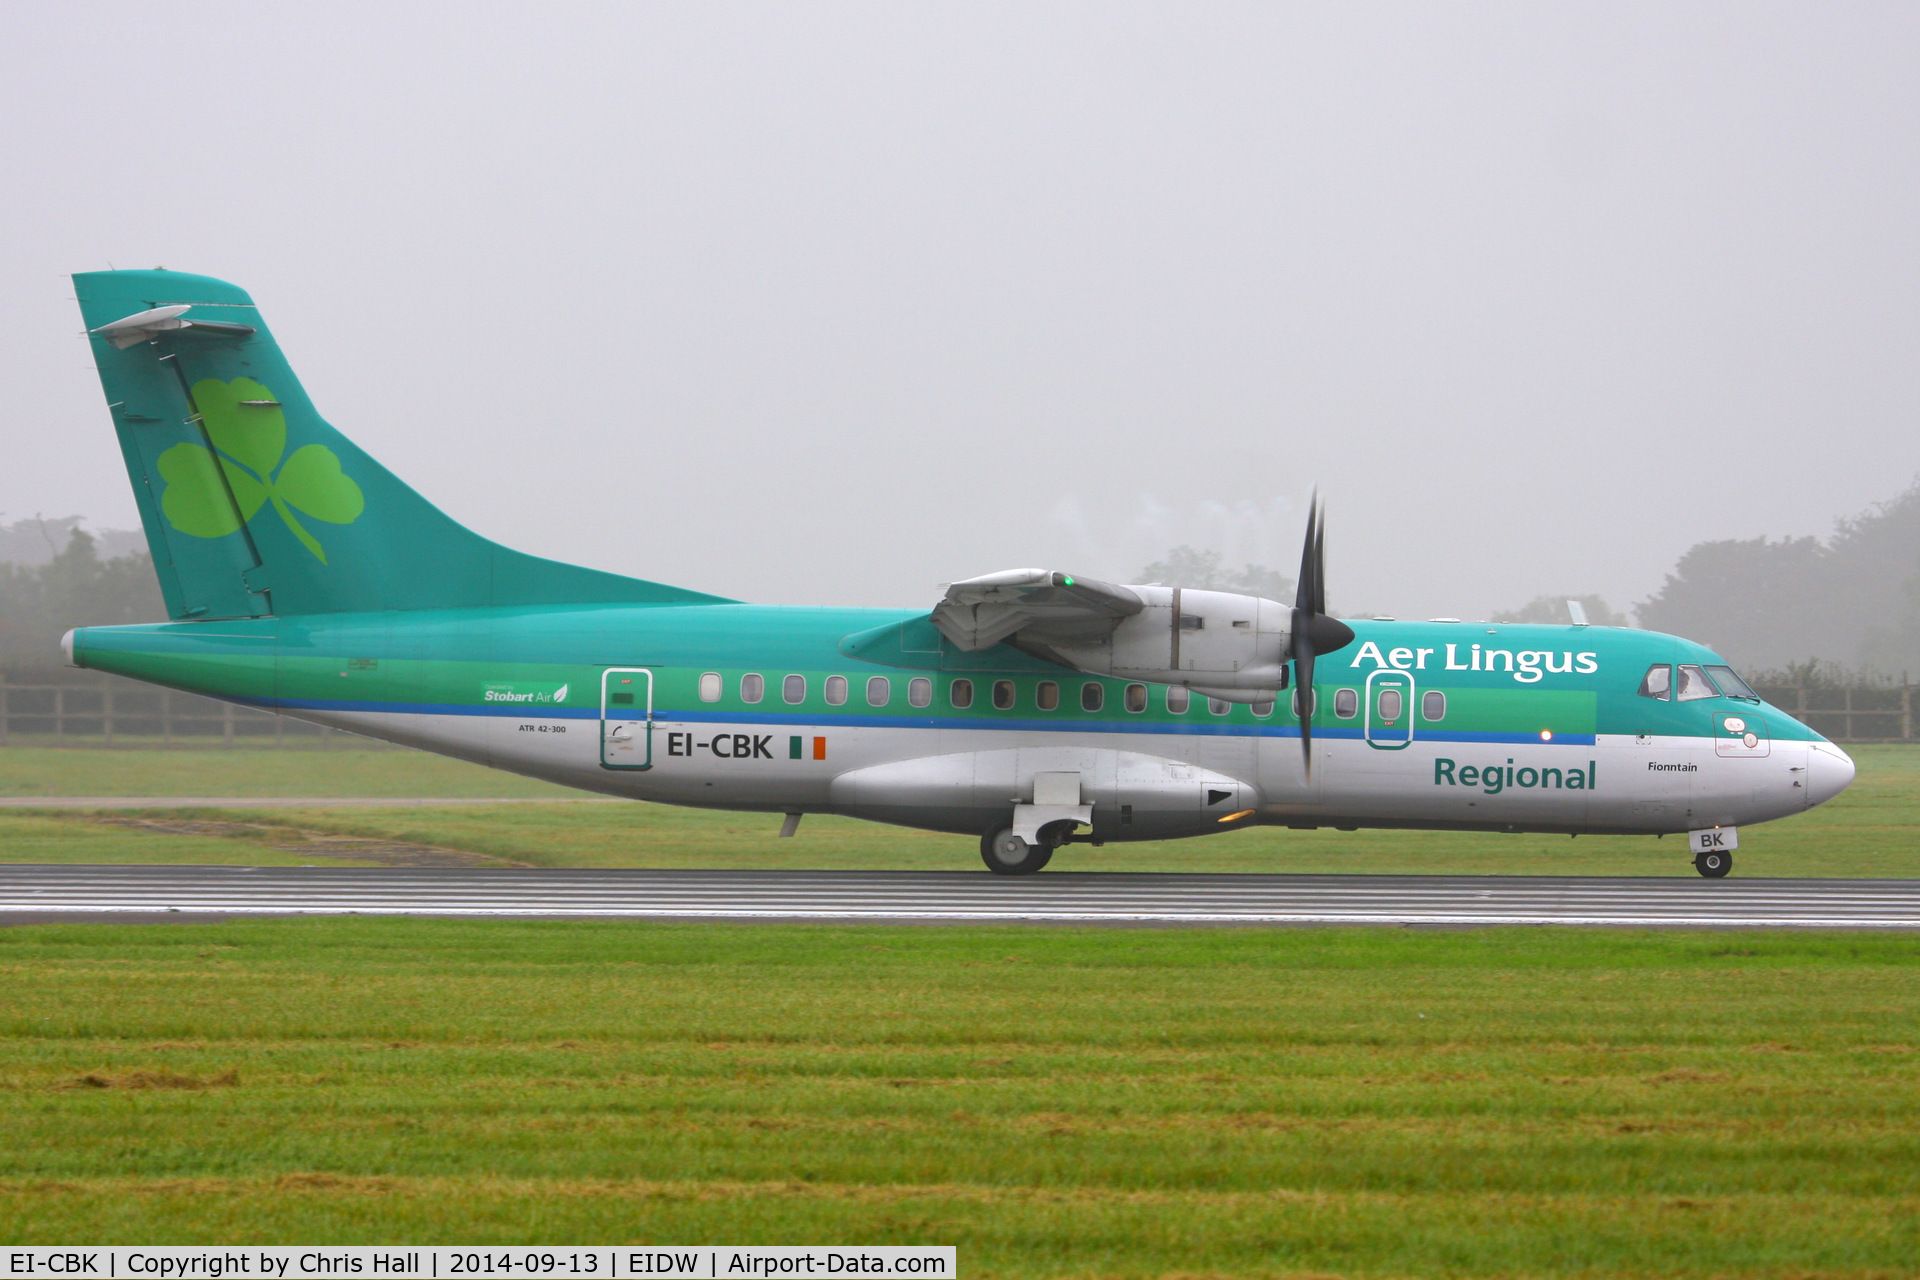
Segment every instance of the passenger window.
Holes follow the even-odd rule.
[[[1378,702],[1378,707],[1382,720],[1390,725],[1401,717],[1403,710],[1404,696],[1400,690],[1395,688],[1388,688],[1381,691]]]
[[[1671,667],[1666,664],[1655,664],[1647,670],[1638,691],[1640,696],[1663,700],[1671,700]]]
[[[1272,700],[1267,700],[1252,704],[1252,712],[1254,716],[1263,718],[1271,715],[1276,703]]]
[[[909,683],[909,703],[911,707],[922,708],[930,705],[932,698],[932,684],[929,678],[917,677],[911,679]]]
[[[1230,711],[1231,705],[1228,701],[1210,696],[1207,701],[1209,711],[1216,716],[1225,715]]]
[[[1166,706],[1169,713],[1174,714],[1184,714],[1189,710],[1191,694],[1187,688],[1180,686],[1168,686],[1166,694]]]
[[[866,696],[869,706],[884,707],[890,702],[890,681],[888,677],[875,676],[869,678],[866,685]]]
[[[1015,687],[1013,682],[1009,680],[999,680],[994,683],[992,690],[992,700],[994,708],[998,710],[1008,710],[1013,707],[1015,699]]]
[[[1759,695],[1753,691],[1751,687],[1728,666],[1708,666],[1706,670],[1715,684],[1728,696],[1760,701]]]
[[[758,704],[764,696],[764,679],[759,673],[749,673],[742,676],[740,684],[740,694],[742,701],[751,704]]]
[[[1124,694],[1123,704],[1127,712],[1136,714],[1145,712],[1148,701],[1148,694],[1145,684],[1127,684]]]
[[[1700,700],[1719,696],[1719,691],[1711,684],[1702,668],[1694,665],[1681,665],[1678,669],[1679,676],[1678,691],[1678,701]]]
[[[1102,685],[1091,682],[1083,683],[1081,692],[1080,703],[1083,711],[1094,713],[1102,710],[1104,701],[1104,689]]]
[[[783,699],[790,704],[797,704],[805,700],[807,680],[803,675],[790,674],[783,680]]]
[[[1339,718],[1352,718],[1358,714],[1359,696],[1357,689],[1343,688],[1336,691],[1333,706],[1334,715]]]
[[[716,702],[720,699],[722,690],[722,678],[718,672],[709,672],[700,675],[698,688],[700,700],[706,702]]]
[[[1422,697],[1422,717],[1431,722],[1443,720],[1446,712],[1446,696],[1442,691],[1433,690],[1425,693]]]
[[[959,709],[971,708],[974,695],[973,682],[969,679],[961,678],[953,680],[950,686],[950,702],[953,707]]]
[[[1291,708],[1295,718],[1300,718],[1303,703],[1302,690],[1296,685],[1291,696]],[[1317,713],[1317,689],[1311,692],[1311,699],[1309,704],[1311,708],[1308,718]]]
[[[848,683],[845,677],[836,675],[827,678],[824,687],[824,697],[828,705],[837,706],[844,705],[848,696]]]
[[[1036,688],[1036,705],[1041,710],[1050,711],[1058,708],[1059,702],[1059,689],[1057,683],[1052,681],[1042,681]]]

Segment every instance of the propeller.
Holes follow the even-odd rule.
[[[1295,667],[1295,696],[1299,717],[1305,775],[1311,777],[1311,727],[1314,711],[1314,666],[1317,655],[1336,651],[1355,639],[1351,628],[1326,614],[1324,550],[1324,514],[1316,492],[1311,501],[1291,624],[1290,651]]]

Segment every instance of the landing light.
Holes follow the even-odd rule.
[[[1547,729],[1540,730],[1540,739],[1544,742],[1548,742],[1552,740],[1553,735],[1551,730]]]

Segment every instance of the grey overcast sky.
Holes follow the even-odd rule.
[[[6,411],[0,518],[79,513],[108,528],[137,518],[64,273],[154,264],[228,278],[250,289],[324,415],[404,478],[478,531],[530,551],[753,600],[930,605],[938,581],[1027,564],[1126,579],[1180,541],[1292,570],[1309,488],[1330,499],[1330,587],[1336,609],[1475,616],[1551,591],[1642,599],[1699,539],[1813,533],[1905,488],[1920,470],[1920,8],[1910,4],[1210,4],[1162,3],[15,5],[0,50],[0,260]]]

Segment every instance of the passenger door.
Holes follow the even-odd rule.
[[[1415,692],[1412,673],[1390,669],[1378,669],[1368,676],[1365,692],[1364,736],[1370,746],[1383,750],[1397,750],[1406,748],[1412,741]]]
[[[652,678],[651,670],[640,668],[608,668],[603,671],[601,694],[600,745],[602,766],[609,769],[642,770],[651,768]]]

